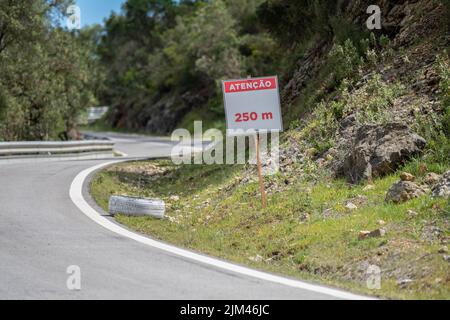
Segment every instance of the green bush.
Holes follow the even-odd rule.
[[[327,66],[328,69],[334,72],[335,76],[336,84],[340,83],[340,81],[351,76],[356,71],[357,67],[363,63],[363,60],[358,51],[351,40],[347,39],[343,45],[337,44],[334,45],[329,54],[329,60]]]

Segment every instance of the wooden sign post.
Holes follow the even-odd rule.
[[[262,208],[266,208],[267,204],[266,191],[265,193],[264,179],[262,171],[262,166],[260,152],[260,144],[259,133],[256,133],[255,138],[255,150],[256,154],[257,166],[259,181],[260,190],[262,202]]]

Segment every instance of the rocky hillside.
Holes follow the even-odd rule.
[[[160,6],[144,1],[140,4],[127,0],[121,15],[113,15],[108,19],[98,46],[98,54],[106,73],[106,80],[102,84],[99,97],[102,104],[113,106],[108,120],[113,127],[168,134],[177,127],[191,128],[194,120],[203,120],[205,129],[212,127],[224,129],[224,116],[220,80],[257,75],[279,74],[281,80],[285,127],[298,128],[301,121],[311,122],[312,111],[318,109],[330,109],[335,116],[325,129],[332,131],[357,107],[361,109],[356,120],[386,117],[386,109],[396,116],[392,119],[414,124],[429,114],[443,115],[442,105],[437,103],[441,91],[438,86],[448,56],[442,51],[448,46],[448,0],[387,1],[350,0],[318,2],[286,0],[217,0],[205,3],[175,3]],[[366,9],[373,4],[379,5],[382,11],[382,30],[368,30]],[[321,141],[316,147],[321,153],[329,142]],[[350,132],[346,130],[341,134],[345,139]],[[364,101],[367,95],[373,97],[373,101]],[[368,92],[373,88],[379,91]]]
[[[342,176],[353,183],[392,173],[408,160],[422,156],[433,161],[448,163],[450,127],[449,92],[449,60],[447,50],[450,38],[446,23],[449,14],[444,4],[437,1],[382,1],[383,29],[376,34],[371,33],[367,39],[361,38],[358,43],[349,38],[341,45],[336,37],[331,41],[319,41],[306,52],[283,91],[284,110],[292,121],[291,130],[286,136],[287,140],[282,156],[286,170],[290,170],[292,161],[302,160],[309,154],[318,166],[331,169],[337,177]],[[361,13],[362,1],[348,1],[343,14],[352,24],[359,24],[368,15]]]
[[[272,272],[315,281],[385,298],[448,299],[450,295],[449,256],[450,226],[450,61],[446,51],[449,47],[448,10],[443,1],[379,1],[383,14],[383,29],[372,33],[353,27],[364,25],[368,1],[339,1],[339,18],[322,32],[306,37],[305,45],[294,50],[298,56],[283,77],[283,115],[287,130],[281,136],[279,172],[264,178],[267,195],[267,208],[261,208],[256,166],[195,165],[176,166],[168,161],[130,163],[114,166],[100,173],[92,182],[91,190],[98,203],[106,209],[110,194],[124,194],[163,198],[167,207],[167,219],[162,221],[147,218],[118,215],[115,219],[131,228],[181,246]],[[299,27],[297,17],[288,16],[278,25],[272,23],[273,28],[288,37],[297,37],[296,33],[288,32]],[[301,1],[268,1],[274,6],[265,8],[276,16],[286,8],[293,9]],[[379,273],[380,285],[376,289],[368,282],[375,269]]]

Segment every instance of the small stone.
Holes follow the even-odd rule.
[[[380,228],[375,230],[371,232],[370,231],[369,237],[381,237],[385,236],[386,232],[385,229]]]
[[[180,200],[179,196],[173,195],[168,198],[172,201],[179,201]]]
[[[259,255],[254,256],[256,257],[249,257],[249,261],[250,260],[254,262],[261,262],[263,259],[263,257]]]
[[[363,240],[368,238],[372,238],[383,237],[386,233],[387,232],[383,229],[381,228],[371,231],[360,231],[359,236],[359,240]]]
[[[304,212],[300,214],[299,219],[300,222],[305,222],[310,220],[310,215],[308,213]]]
[[[441,246],[443,247],[439,248],[438,253],[443,254],[448,253],[448,248],[445,246]]]
[[[372,184],[370,184],[366,185],[363,189],[363,191],[367,191],[372,190],[376,187]]]
[[[443,259],[448,262],[450,262],[450,255],[443,255]]]
[[[407,210],[407,213],[408,217],[413,218],[413,217],[417,217],[418,215],[418,213],[412,210]]]
[[[434,186],[440,179],[441,176],[435,173],[431,172],[429,173],[427,173],[423,180],[424,182],[425,183],[430,186]]]
[[[387,223],[383,220],[379,220],[377,221],[378,225],[384,225]]]
[[[180,224],[179,223],[179,222],[177,218],[176,217],[168,216],[167,215],[168,220],[172,223]]]
[[[276,251],[274,251],[273,253],[272,251],[271,261],[276,261],[280,260],[282,256],[280,252]]]
[[[363,240],[367,238],[368,238],[368,237],[370,233],[370,231],[364,230],[359,232],[359,237],[358,235],[359,240]]]
[[[409,284],[413,282],[413,280],[411,279],[402,279],[398,281],[397,282],[398,285],[403,287],[408,285]]]
[[[345,208],[347,208],[349,210],[356,210],[358,207],[354,204],[352,202],[348,202],[345,206]]]
[[[402,172],[400,176],[400,179],[403,181],[407,181],[414,182],[416,177],[411,174],[406,172]]]

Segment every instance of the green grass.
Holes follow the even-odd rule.
[[[117,221],[135,230],[178,245],[263,270],[315,281],[367,294],[390,298],[450,299],[450,266],[438,252],[450,237],[448,201],[441,199],[433,199],[427,196],[398,205],[384,203],[385,191],[399,178],[394,175],[375,180],[373,189],[367,190],[363,185],[351,186],[340,180],[336,181],[326,179],[319,183],[295,180],[285,185],[283,173],[266,179],[266,186],[279,185],[280,190],[269,192],[267,209],[261,209],[257,181],[246,182],[241,181],[246,168],[242,166],[202,166],[196,165],[174,166],[171,162],[159,160],[115,165],[97,174],[91,182],[91,194],[105,210],[110,194],[123,194],[163,198],[166,202],[168,219],[158,220],[147,217],[116,216]],[[366,277],[361,267],[366,263],[378,265],[382,270],[382,290],[369,290],[366,286]],[[379,229],[379,220],[385,220],[386,237],[358,240],[359,231]],[[351,212],[345,208],[345,201],[358,196],[367,196],[367,202]],[[441,229],[439,237],[433,235],[426,237],[426,231],[433,227]],[[413,279],[412,283],[405,287],[398,286],[397,281],[404,278]],[[414,210],[419,214],[412,218],[407,211]],[[303,220],[305,213],[309,214],[309,219]],[[333,214],[324,215],[326,209]],[[440,173],[445,167],[437,167]]]
[[[439,252],[442,247],[448,248],[450,236],[450,203],[444,199],[432,199],[429,195],[401,204],[385,203],[384,198],[389,187],[398,180],[398,173],[374,181],[373,188],[367,189],[365,185],[348,185],[345,181],[330,179],[327,170],[320,170],[311,158],[296,169],[293,163],[288,172],[265,178],[269,190],[267,209],[261,208],[257,181],[244,182],[250,168],[243,166],[174,166],[170,161],[136,162],[116,165],[97,174],[91,184],[91,194],[105,210],[111,194],[163,198],[167,206],[167,219],[157,220],[147,217],[116,216],[117,221],[137,231],[174,244],[263,270],[319,282],[365,294],[388,298],[411,299],[450,299],[450,265]],[[358,89],[354,89],[351,81],[342,80],[336,90],[336,79],[323,71],[309,83],[285,118],[292,121],[291,130],[282,138],[301,142],[296,153],[320,155],[332,147],[338,122],[343,115],[358,111],[363,121],[383,123],[391,119],[390,111],[396,99],[405,98],[410,93],[402,82],[385,83],[376,74]],[[445,123],[445,116],[435,115],[435,120],[428,116],[422,121],[417,121],[418,132],[426,138],[428,145],[422,157],[411,161],[401,169],[417,176],[419,183],[422,179],[424,166],[430,172],[441,173],[449,169],[448,154],[448,138],[445,134],[445,126],[434,128],[433,123]],[[193,132],[193,121],[199,119],[211,119],[203,123],[203,130],[213,127],[223,128],[223,121],[216,123],[217,114],[194,110],[186,115],[180,125]],[[382,271],[382,289],[370,290],[366,287],[367,265],[378,265]],[[384,237],[358,240],[359,231],[374,230],[381,227],[388,231]],[[351,212],[344,206],[348,200],[354,201],[359,208]],[[304,114],[310,115],[303,127],[298,119]],[[399,285],[398,280],[412,279],[408,285]],[[354,199],[362,196],[365,200],[360,204]],[[348,74],[356,70],[351,69],[341,71]],[[340,58],[346,58],[345,49]],[[410,209],[418,214],[412,215]],[[332,98],[338,93],[339,98]]]

